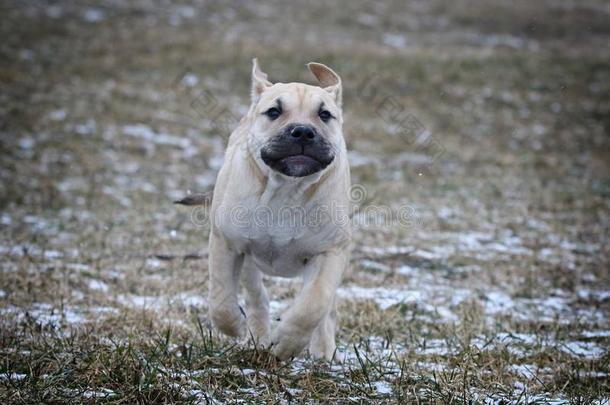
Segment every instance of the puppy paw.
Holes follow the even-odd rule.
[[[280,323],[273,333],[271,339],[271,350],[273,354],[282,360],[288,360],[295,357],[303,351],[309,342],[311,334],[305,333],[303,331],[285,324]]]
[[[268,347],[271,342],[269,321],[248,318],[248,333],[246,337],[246,341],[253,343],[257,346],[262,347]]]
[[[312,358],[318,360],[333,361],[339,363],[343,362],[342,356],[336,351],[336,347],[333,341],[333,344],[320,344],[310,345],[309,352]]]
[[[211,308],[210,314],[213,324],[224,334],[228,336],[237,338],[245,336],[246,332],[246,323],[244,313],[238,305],[234,307]]]

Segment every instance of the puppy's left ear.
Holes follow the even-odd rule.
[[[255,103],[257,102],[260,96],[268,87],[272,86],[272,84],[267,78],[267,74],[262,71],[259,66],[257,58],[252,59],[252,87],[251,92],[252,102]]]
[[[340,76],[330,68],[323,64],[314,62],[309,62],[307,66],[314,76],[318,79],[320,86],[333,95],[338,106],[340,107],[342,103],[342,85]]]

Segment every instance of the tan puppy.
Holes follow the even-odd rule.
[[[222,332],[230,336],[252,338],[261,346],[271,345],[273,353],[283,359],[294,357],[307,347],[314,358],[332,359],[335,349],[335,293],[348,262],[350,237],[349,204],[350,175],[345,143],[342,132],[341,81],[336,73],[322,64],[309,63],[308,67],[320,83],[320,87],[299,83],[270,83],[254,58],[252,74],[252,104],[247,114],[230,137],[223,165],[218,175],[211,210],[212,221],[209,250],[210,294],[209,299],[211,320]],[[262,281],[263,274],[284,277],[302,276],[304,283],[299,294],[273,330],[270,324],[268,296]],[[240,277],[246,290],[247,306],[244,311],[238,304],[238,285]]]

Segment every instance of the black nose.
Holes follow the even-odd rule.
[[[314,129],[309,126],[305,125],[297,125],[292,129],[290,133],[292,137],[297,138],[302,141],[312,141],[316,138],[316,133]]]

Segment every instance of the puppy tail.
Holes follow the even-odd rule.
[[[212,203],[213,192],[210,192],[190,194],[183,198],[178,200],[174,201],[174,204],[189,206],[206,206]]]

